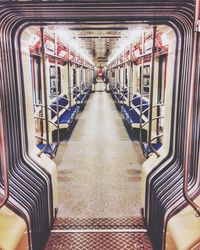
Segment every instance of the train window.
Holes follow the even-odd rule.
[[[141,65],[139,66],[138,73],[138,81],[139,85],[138,88],[139,92],[144,94],[148,94],[150,89],[150,66],[151,65],[147,64],[143,66]]]
[[[126,67],[125,72],[125,85],[127,88],[128,84],[128,69]]]
[[[166,65],[167,60],[167,56],[165,55],[161,56],[160,55],[159,62],[159,67],[158,71],[159,69],[158,76],[158,102],[160,103],[164,103],[165,101],[165,96],[166,80],[166,69],[167,63]]]
[[[143,79],[144,77],[143,92],[145,93],[149,93],[150,83],[150,65],[144,65],[143,70]]]
[[[119,67],[118,72],[118,85],[120,85],[121,76],[121,72]]]
[[[72,80],[73,86],[76,86],[76,69],[74,67],[72,70]]]
[[[41,81],[41,64],[40,57],[36,56],[32,56],[30,57],[31,63],[31,70],[32,88],[33,92],[32,90],[33,102],[36,104],[41,103],[42,101]]]
[[[50,80],[50,98],[54,98],[56,95],[56,91],[58,95],[61,93],[61,71],[59,65],[57,68],[57,75],[56,72],[56,67],[54,66],[50,66],[49,70]],[[57,84],[56,81],[56,77],[57,79]]]
[[[82,84],[83,80],[83,70],[81,68],[80,73],[80,81]]]
[[[115,78],[115,72],[116,71],[112,70],[112,78]]]

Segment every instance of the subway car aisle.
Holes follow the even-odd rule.
[[[96,92],[100,92],[105,91],[105,84],[101,79],[97,79],[97,81],[95,85],[95,90]]]
[[[60,146],[55,160],[58,170],[58,182],[59,200],[58,217],[67,218],[121,218],[140,215],[140,182],[141,164],[144,160],[139,144],[131,141],[129,137],[119,114],[110,95],[105,92],[95,92],[90,98],[84,110],[80,115],[76,125],[69,141],[62,142]]]

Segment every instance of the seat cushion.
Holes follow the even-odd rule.
[[[45,154],[49,154],[49,155],[53,153],[54,154],[56,152],[57,148],[57,144],[55,143],[54,143],[47,145],[47,146],[44,151]],[[36,145],[40,150],[44,150],[43,149],[46,145],[47,144],[40,143]]]
[[[147,144],[149,143],[143,143],[142,146],[143,151],[145,155],[150,155],[148,154],[153,153],[153,149]],[[152,146],[156,151],[160,149],[162,145],[161,143],[153,143],[151,144]]]

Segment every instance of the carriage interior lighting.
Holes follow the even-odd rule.
[[[115,49],[109,58],[108,62],[107,66],[108,65],[118,56],[128,47],[140,37],[144,31],[145,30],[139,29],[133,29],[128,31],[128,35],[126,37],[122,37],[118,42],[117,47],[117,49]]]
[[[145,30],[143,29],[137,28],[139,29],[136,29],[128,30],[128,35],[127,36],[128,40],[132,43],[136,41],[138,38],[139,37],[143,35],[141,34],[143,34]]]
[[[165,45],[169,44],[169,40],[167,35],[165,32],[164,35],[163,33],[161,37],[163,46],[167,46]]]
[[[85,49],[81,48],[81,43],[82,43],[80,39],[76,37],[75,36],[72,32],[66,29],[56,29],[56,31],[55,32],[59,40],[64,43],[67,44],[78,52],[78,54],[79,54],[90,63],[93,65],[94,65],[91,58]]]
[[[37,44],[37,43],[40,39],[40,37],[34,34],[30,34],[30,36],[29,43],[31,47],[32,47]]]

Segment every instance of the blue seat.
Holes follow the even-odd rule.
[[[80,94],[80,90],[78,86],[74,86],[76,87],[73,87],[73,98],[75,98]]]
[[[59,118],[59,124],[69,124],[75,119],[76,115],[76,114],[79,110],[79,107],[75,105],[70,108],[64,111],[64,112]],[[57,121],[56,122],[57,124]]]
[[[129,106],[125,105],[122,105],[121,108],[121,110],[124,114],[125,119],[130,125],[133,124],[139,124],[140,122],[140,116],[135,109],[130,109]],[[142,122],[144,122],[143,119]]]
[[[89,85],[86,83],[82,83],[81,86],[82,91],[83,89],[84,94],[85,94],[89,95],[90,89],[91,91],[91,86],[87,86]]]
[[[51,143],[53,144],[48,144],[44,151],[45,154],[52,155],[53,153],[53,156],[56,152],[57,150],[57,144],[55,143]],[[40,143],[35,145],[39,148],[37,149],[43,150],[46,145],[47,144]]]
[[[149,107],[149,101],[144,99],[142,101],[142,110],[144,115],[148,118],[149,112],[149,110],[147,110]]]
[[[141,101],[141,97],[140,94],[134,94],[133,97],[132,103],[135,107],[136,106],[140,105]]]
[[[72,113],[69,111],[65,111],[59,118],[59,124],[70,124],[72,120],[73,116],[72,118]],[[57,121],[56,122],[57,124]]]
[[[129,119],[131,124],[138,123],[140,123],[140,115],[133,109],[129,111]]]
[[[149,154],[154,152],[152,148],[147,144],[149,143],[143,143],[142,145],[142,149],[145,156],[148,157]],[[162,144],[160,143],[153,143],[151,144],[153,148],[157,151],[161,148]]]
[[[119,93],[115,93],[114,95],[114,99],[118,102],[119,102],[120,96],[120,94]]]
[[[69,102],[66,95],[60,95],[58,98],[58,109],[60,113],[59,114],[59,124],[70,124],[74,119],[76,115],[76,114],[79,110],[78,106],[75,105],[70,108],[68,106],[67,110],[66,108],[69,103]],[[52,110],[51,113],[51,119],[56,118],[57,107],[56,100],[55,98],[51,103],[50,106]],[[57,124],[57,118],[54,122]]]
[[[67,97],[66,95],[60,96],[62,95],[58,96],[58,111],[60,112],[63,108],[64,107],[68,105],[69,101],[68,102]],[[56,99],[53,99],[53,100],[50,105],[50,108],[54,111],[51,111],[51,118],[53,119],[56,115],[55,111],[56,113],[57,111],[57,103]]]
[[[71,106],[70,110],[73,112],[78,113],[79,111],[79,107],[76,105],[72,106]]]
[[[149,101],[143,97],[142,100],[142,111],[144,112],[143,115],[145,115],[148,119],[148,112],[149,114],[148,110],[145,110],[149,108]],[[139,106],[141,103],[141,95],[139,94],[135,94],[133,97],[132,104],[135,106]],[[140,107],[137,108],[140,109]]]
[[[85,101],[86,99],[86,94],[81,94],[77,97],[77,101],[79,101],[82,105]]]
[[[77,86],[73,88],[73,98],[75,98],[75,100],[79,102],[79,106],[80,105],[84,104],[89,95],[89,93],[91,89],[92,88],[87,87],[89,88],[85,87],[87,85],[83,84],[82,85],[83,89],[82,92],[78,86]]]

